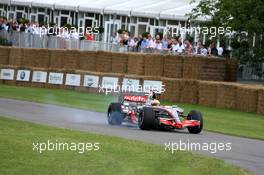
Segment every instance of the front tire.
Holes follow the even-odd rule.
[[[199,111],[192,110],[192,112],[191,110],[187,117],[188,120],[196,120],[200,121],[200,125],[198,126],[192,127],[188,127],[189,134],[190,133],[194,134],[198,134],[202,131],[203,127],[203,117],[201,112]]]
[[[144,107],[140,113],[139,116],[138,121],[138,125],[140,129],[144,130],[148,130],[153,128],[154,127],[155,117],[155,113],[153,109],[149,107]]]
[[[123,104],[119,103],[111,103],[108,109],[107,117],[108,123],[108,124],[113,125],[121,125],[123,121],[124,117],[124,113],[123,115],[121,111],[121,105]]]

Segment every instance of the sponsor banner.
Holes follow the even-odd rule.
[[[5,80],[13,80],[14,78],[14,69],[1,69],[0,73],[1,71],[0,75],[0,79]]]
[[[124,78],[123,80],[123,84],[122,89],[125,91],[130,92],[134,92],[138,91],[140,81],[136,79],[134,79]]]
[[[45,83],[46,83],[47,77],[47,72],[41,71],[34,71],[33,73],[32,82]]]
[[[102,83],[102,87],[106,89],[110,89],[115,90],[118,88],[118,78],[116,77],[103,77]]]
[[[148,80],[144,80],[143,89],[144,87],[144,92],[148,92],[153,91],[160,93],[164,92],[165,91],[163,86],[162,81],[156,81]]]
[[[30,77],[30,70],[19,70],[18,69],[17,74],[16,80],[19,81],[29,81]]]
[[[51,72],[49,74],[49,78],[48,83],[53,84],[63,84],[63,73],[59,73]]]
[[[84,82],[83,86],[86,87],[98,88],[99,80],[99,76],[89,75],[85,75],[84,78]]]
[[[81,76],[78,74],[66,74],[66,83],[64,84],[71,86],[80,86]]]

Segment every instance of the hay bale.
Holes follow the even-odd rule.
[[[21,48],[12,47],[10,50],[9,59],[9,65],[13,65],[20,66],[22,65],[23,57],[24,54],[23,53],[24,50]]]
[[[258,88],[257,88],[253,86],[247,86],[240,85],[237,89],[237,97],[240,99],[237,99],[236,104],[236,109],[237,109],[244,112],[257,112],[258,93]]]
[[[38,51],[39,49],[23,48],[22,66],[27,67],[35,67],[35,60],[37,59],[38,55]]]
[[[237,81],[238,65],[238,61],[235,59],[230,59],[226,61],[226,72],[225,81],[228,81],[233,82]]]
[[[164,60],[164,56],[162,55],[147,54],[146,56],[145,54],[145,74],[143,75],[150,76],[163,76]]]
[[[68,70],[75,70],[80,68],[80,51],[76,50],[66,50],[64,59],[63,60],[63,68],[67,69]]]
[[[36,53],[35,57],[36,56],[34,60],[34,66],[37,67],[45,68],[49,68],[50,64],[50,58],[48,49],[34,49],[35,55]]]
[[[112,72],[115,73],[127,73],[128,58],[128,54],[126,53],[113,53],[111,54],[112,58]]]
[[[236,109],[237,93],[237,84],[227,83],[220,83],[217,89],[217,94],[216,107],[221,108]]]
[[[186,80],[182,79],[184,80],[179,81],[180,85],[180,101],[181,103],[196,104],[198,103],[198,82],[195,80]]]
[[[112,63],[111,52],[104,52],[100,51],[97,53],[96,66],[96,71],[99,72],[109,72],[107,73],[111,72],[112,68]]]
[[[218,83],[213,82],[199,81],[198,84],[198,103],[204,105],[215,107],[216,105],[217,91]]]
[[[176,78],[181,78],[183,77],[182,73],[183,75],[183,57],[174,55],[168,55],[164,56],[164,72],[163,76],[165,77]]]
[[[96,70],[96,66],[97,52],[93,51],[84,51],[80,52],[80,69],[83,70],[90,71],[94,71]]]
[[[263,88],[259,90],[258,93],[258,102],[257,105],[258,103],[257,108],[257,114],[264,115],[264,88]]]
[[[65,50],[55,49],[49,49],[50,62],[50,66],[48,67],[53,68],[59,68],[59,69],[63,68],[63,61],[65,57]]]
[[[10,62],[9,61],[10,47],[0,47],[0,64],[6,65]]]
[[[226,62],[224,59],[218,58],[198,58],[202,60],[200,60],[200,66],[199,76],[198,78],[202,80],[219,81],[223,81],[225,80],[226,68]]]
[[[144,58],[145,54],[139,53],[128,53],[128,61],[127,70],[128,74],[144,75],[144,71],[145,65]]]
[[[161,98],[164,100],[166,100],[174,102],[180,102],[181,89],[180,82],[182,80],[176,79],[163,78],[161,79],[164,85],[165,85],[164,89],[165,87],[165,91],[161,96]]]
[[[199,79],[201,68],[201,62],[202,62],[201,58],[192,56],[193,57],[189,56],[184,56],[183,59],[183,78],[186,79]]]

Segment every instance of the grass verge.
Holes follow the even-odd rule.
[[[116,97],[97,94],[79,92],[67,90],[53,89],[45,89],[22,87],[10,86],[4,85],[0,85],[0,97],[12,98],[16,99],[25,100],[36,102],[53,104],[84,109],[100,112],[105,112],[107,109],[109,103],[116,100]],[[180,104],[176,104],[184,108],[186,112],[190,111],[192,109],[201,110],[204,116],[205,126],[204,126],[206,130],[226,134],[264,140],[264,116],[259,115],[252,113],[246,113],[235,110],[225,109],[219,109],[200,105]],[[174,103],[163,101],[162,104],[170,105]]]
[[[162,146],[147,144],[136,141],[131,141],[124,139],[81,132],[39,125],[21,121],[11,120],[0,116],[0,153],[1,157],[0,166],[0,174],[52,174],[87,174],[91,175],[96,174],[102,174],[106,175],[119,174],[125,175],[132,174],[152,175],[169,174],[173,175],[178,174],[185,175],[189,174],[206,175],[227,175],[245,175],[249,173],[234,166],[226,164],[223,161],[199,155],[195,155],[191,153],[178,151],[173,154],[166,152]],[[45,151],[41,154],[35,150],[33,152],[33,143],[47,142],[47,140],[56,143],[94,143],[98,141],[100,149],[97,151],[91,151],[81,154],[76,151]]]

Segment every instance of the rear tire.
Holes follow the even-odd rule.
[[[123,121],[124,117],[124,113],[123,115],[121,111],[121,105],[123,104],[119,103],[111,103],[108,109],[107,117],[108,121],[108,124],[113,125],[121,125]]]
[[[199,111],[191,110],[193,111],[190,111],[187,117],[188,120],[196,120],[200,121],[200,125],[198,126],[192,127],[188,127],[189,134],[190,133],[194,134],[198,134],[202,131],[203,127],[203,117],[201,112]]]
[[[143,111],[139,114],[138,123],[139,128],[143,130],[148,130],[153,128],[154,127],[155,117],[155,113],[153,109],[149,107],[145,107],[141,110]]]

